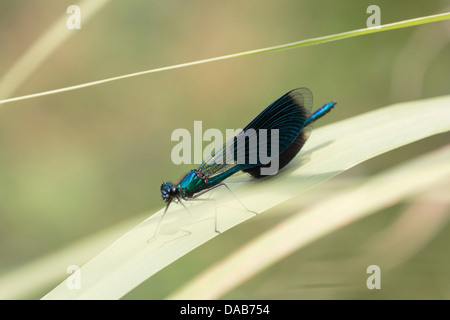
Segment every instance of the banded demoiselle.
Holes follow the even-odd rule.
[[[165,181],[161,186],[161,196],[167,204],[164,213],[166,212],[170,204],[175,200],[184,205],[181,200],[191,200],[219,186],[224,186],[231,191],[223,181],[240,170],[258,179],[267,175],[262,174],[262,169],[269,167],[273,161],[278,161],[278,170],[283,168],[296,156],[307,140],[312,128],[312,124],[326,114],[336,105],[336,101],[329,102],[311,114],[313,100],[311,91],[306,88],[297,88],[286,93],[271,104],[243,129],[241,133],[228,141],[218,150],[214,151],[197,169],[192,170],[176,185]],[[251,156],[263,149],[268,153],[277,150],[271,147],[271,143],[264,146],[260,143],[260,133],[265,130],[267,137],[271,138],[271,132],[278,132],[278,154],[271,154],[270,161],[264,163],[258,158],[254,161],[250,161]],[[229,154],[233,155],[233,161],[227,161]],[[252,146],[248,141],[256,141]],[[239,157],[245,161],[236,161]],[[238,148],[239,145],[246,148]]]

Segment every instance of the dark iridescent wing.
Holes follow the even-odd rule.
[[[248,125],[248,127],[253,127],[279,130],[279,152],[278,161],[279,165],[278,170],[280,170],[290,162],[295,157],[309,137],[312,127],[312,123],[306,126],[307,120],[311,114],[311,110],[313,103],[313,97],[311,91],[306,88],[300,88],[290,91],[273,103]],[[271,164],[264,165],[260,165],[241,169],[256,178],[261,178],[261,167],[267,167]]]
[[[279,161],[279,170],[283,167],[296,155],[307,139],[312,126],[305,127],[306,121],[311,114],[312,100],[312,94],[310,90],[306,88],[297,88],[285,94],[271,104],[243,129],[241,133],[228,141],[219,149],[212,153],[210,157],[203,162],[198,169],[202,173],[211,178],[227,172],[231,174],[241,170],[250,174],[255,177],[260,178],[260,168],[269,164],[264,165],[260,160],[259,155],[262,152],[272,158],[277,156]],[[271,141],[272,137],[271,132],[272,129],[278,129],[278,154],[272,155]],[[260,145],[260,129],[267,129],[267,143]],[[249,143],[252,141],[257,143]]]

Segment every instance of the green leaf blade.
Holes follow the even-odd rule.
[[[304,190],[366,160],[393,149],[433,135],[450,130],[450,95],[436,98],[400,104],[378,110],[327,126],[314,131],[310,139],[301,153],[286,169],[268,180],[255,183],[247,183],[234,188],[240,199],[248,207],[257,212],[262,212],[299,194]],[[191,216],[182,208],[176,208],[169,210],[154,241],[147,241],[152,237],[161,215],[162,210],[131,230],[81,268],[81,289],[70,290],[64,281],[43,299],[118,299],[151,276],[179,258],[217,235],[214,231],[214,206],[202,203],[190,206]],[[217,202],[219,229],[223,231],[254,216],[254,213],[244,212],[235,199],[229,197],[226,191],[213,194]]]

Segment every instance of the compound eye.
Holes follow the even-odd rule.
[[[171,193],[176,193],[177,190],[175,186],[173,186],[171,190],[173,192]]]

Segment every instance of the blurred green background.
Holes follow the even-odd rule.
[[[193,129],[193,120],[203,120],[203,128],[237,128],[245,125],[273,100],[294,87],[306,86],[313,91],[316,107],[331,100],[339,100],[338,108],[318,123],[318,127],[394,103],[450,94],[450,22],[445,21],[422,26],[364,36],[320,45],[228,60],[132,78],[65,93],[0,105],[0,276],[86,237],[146,212],[152,213],[163,206],[159,191],[161,180],[176,182],[192,165],[175,166],[171,161],[171,132],[178,128]],[[76,30],[9,96],[17,96],[64,87],[134,72],[292,42],[366,27],[367,7],[374,3],[380,7],[382,24],[450,11],[450,1],[428,1],[234,1],[109,1],[85,24],[82,7],[81,30]],[[366,270],[352,271],[357,280],[348,281],[351,263],[343,263],[362,249],[359,244],[387,227],[405,208],[400,204],[376,215],[349,226],[309,246],[269,269],[225,297],[238,299],[363,298],[450,298],[449,225],[445,226],[411,259],[394,268],[384,277],[382,290],[370,291],[365,288]],[[131,299],[162,298],[219,259],[289,214],[285,212],[264,218],[258,217],[224,234],[184,257],[127,295]],[[0,79],[44,32],[64,15],[68,6],[78,2],[55,0],[0,1]],[[450,137],[448,133],[432,137],[378,157],[349,170],[344,176],[348,178],[369,176],[446,144]],[[65,270],[61,270],[61,279],[28,294],[24,298],[39,298],[64,279]]]

